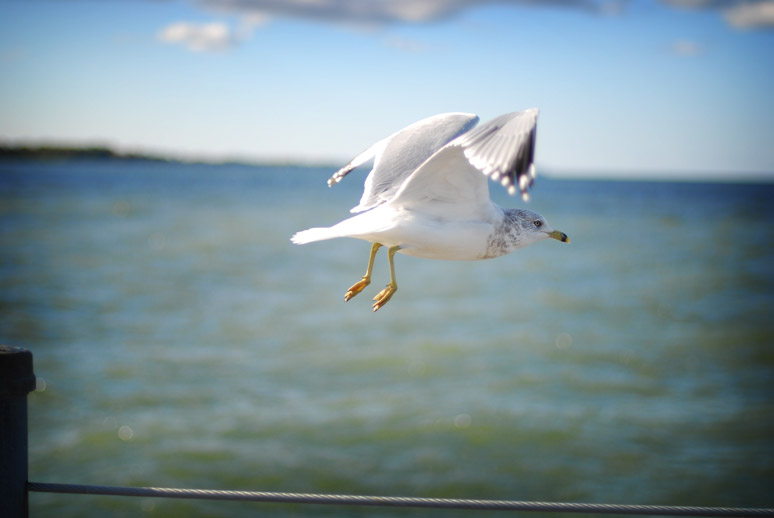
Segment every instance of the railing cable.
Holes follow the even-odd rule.
[[[741,517],[774,516],[774,509],[674,506],[541,502],[376,496],[337,495],[270,492],[105,486],[28,482],[27,441],[27,394],[34,390],[35,384],[31,352],[0,345],[0,449],[0,516],[12,518],[27,518],[29,509],[28,496],[30,492],[188,499],[197,499],[275,503],[452,509],[549,512],[564,513],[693,516],[728,516]]]
[[[242,491],[140,487],[122,487],[28,482],[27,491],[35,492],[168,498],[307,504],[363,506],[404,507],[424,508],[548,512],[600,514],[618,514],[664,516],[751,517],[774,516],[774,509],[641,505],[533,502],[523,501],[483,500],[407,497],[365,496]]]

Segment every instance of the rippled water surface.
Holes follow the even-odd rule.
[[[607,503],[774,507],[774,274],[774,185],[576,181],[539,178],[530,206],[573,239],[570,246],[549,240],[497,260],[443,263],[397,255],[398,294],[378,313],[370,312],[370,299],[388,279],[386,256],[378,256],[373,286],[345,305],[342,295],[365,271],[369,244],[351,239],[298,246],[288,242],[294,231],[340,221],[358,201],[363,176],[327,189],[328,169],[185,165],[143,162],[0,163],[0,342],[32,350],[40,386],[30,397],[30,479],[42,482]],[[465,513],[31,494],[32,517],[91,516],[474,516]],[[493,190],[500,203],[515,207],[521,203]]]

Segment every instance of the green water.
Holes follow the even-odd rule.
[[[499,259],[477,262],[443,262],[396,256],[399,292],[380,312],[370,313],[370,299],[388,279],[386,257],[378,256],[373,285],[347,304],[342,295],[364,272],[370,245],[351,239],[296,246],[288,241],[295,231],[342,220],[359,199],[362,176],[327,189],[328,169],[96,162],[0,163],[0,342],[32,350],[40,389],[30,395],[30,479],[41,482],[437,497],[675,505],[774,507],[774,210],[772,185],[566,181],[539,178],[530,206],[571,237],[572,245],[546,241]],[[31,494],[31,516],[478,516],[472,513]],[[514,207],[519,202],[493,190],[500,203]]]

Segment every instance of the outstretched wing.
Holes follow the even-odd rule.
[[[535,174],[533,160],[538,109],[532,109],[500,116],[458,137],[432,155],[403,183],[391,202],[407,206],[421,206],[424,211],[453,216],[462,219],[487,213],[491,207],[487,178],[500,182],[513,195],[518,188],[526,200]],[[453,212],[449,208],[450,204],[454,206]]]
[[[534,181],[535,169],[533,164],[536,135],[536,124],[539,111],[535,108],[502,115],[463,135],[450,144],[463,148],[465,156],[471,165],[494,181],[499,181],[512,196],[518,188],[524,199],[528,200],[528,190]]]
[[[478,116],[462,113],[446,113],[421,120],[376,143],[334,174],[327,182],[332,186],[357,167],[373,159],[374,165],[365,182],[363,194],[359,203],[351,212],[362,212],[377,206],[391,199],[410,175],[431,156],[450,142],[475,126],[478,121]]]

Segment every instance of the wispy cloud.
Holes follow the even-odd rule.
[[[739,29],[774,29],[774,0],[660,0],[665,4],[678,8],[691,9],[713,9],[719,11],[728,23],[732,26]]]
[[[675,54],[680,56],[691,57],[699,55],[703,52],[703,47],[698,43],[694,41],[690,40],[678,40],[673,43],[671,47],[671,51]]]
[[[405,52],[412,53],[422,52],[427,50],[427,46],[423,43],[419,41],[401,37],[390,36],[382,40],[387,47]]]
[[[26,56],[26,52],[22,49],[17,47],[1,48],[0,51],[0,63],[13,63],[17,62],[21,60]]]
[[[361,27],[378,27],[393,24],[418,24],[448,19],[467,9],[488,4],[505,4],[545,8],[566,8],[607,15],[619,13],[627,0],[197,0],[195,5],[208,11],[227,16],[236,16],[240,21],[235,29],[222,22],[204,24],[187,22],[176,22],[162,29],[157,35],[159,40],[166,43],[180,44],[192,51],[223,51],[249,39],[255,27],[277,17],[298,18],[321,22]],[[416,42],[392,39],[385,42],[388,46],[411,52],[422,50],[422,45]]]
[[[238,41],[235,35],[226,23],[217,22],[201,24],[186,22],[176,22],[162,29],[157,36],[160,41],[167,43],[182,45],[194,52],[209,51],[226,51]]]
[[[297,17],[339,23],[363,25],[382,25],[392,23],[422,23],[448,18],[468,8],[489,4],[499,4],[524,5],[538,7],[563,7],[579,9],[595,12],[609,12],[612,6],[617,6],[626,0],[364,0],[200,0],[196,3],[212,10],[237,14]]]
[[[623,13],[629,0],[196,0],[195,5],[211,12],[239,19],[235,28],[223,22],[204,23],[178,22],[165,27],[158,34],[158,40],[168,43],[179,44],[193,51],[225,51],[249,39],[255,27],[277,17],[295,18],[360,27],[378,27],[393,24],[416,24],[433,22],[451,18],[468,9],[489,4],[520,6],[536,8],[563,8],[603,15],[614,15]],[[712,9],[718,11],[732,27],[740,29],[774,28],[774,0],[660,0],[667,6],[684,9]],[[673,48],[674,52],[684,55],[695,55],[702,49],[679,41]],[[416,51],[420,48],[416,43],[390,39],[386,44],[403,50]]]
[[[768,0],[757,2],[744,2],[724,10],[724,15],[727,21],[732,25],[738,28],[746,29],[759,28],[774,28],[774,1]]]

